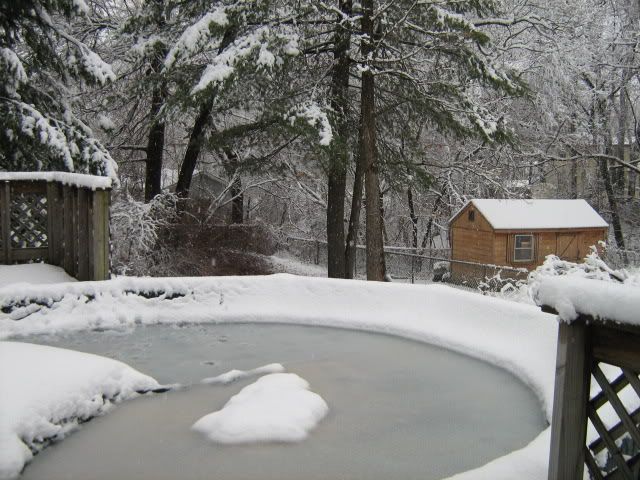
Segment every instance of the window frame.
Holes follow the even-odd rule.
[[[470,209],[468,212],[468,221],[471,222],[475,222],[475,211],[474,209]]]
[[[534,234],[530,233],[528,234],[514,234],[513,253],[513,262],[522,263],[532,263],[535,259],[535,238]],[[531,239],[531,247],[527,248],[517,247],[518,241],[518,237],[527,237]],[[529,251],[531,252],[529,258],[523,259],[518,259],[515,252]]]

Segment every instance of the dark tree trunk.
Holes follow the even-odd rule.
[[[573,161],[570,165],[570,198],[574,199],[578,199],[578,166],[576,161]]]
[[[244,223],[244,197],[242,191],[242,186],[241,179],[238,177],[234,182],[230,190],[233,200],[232,199],[231,220],[231,224],[240,224]]]
[[[176,193],[181,197],[186,199],[189,195],[189,191],[193,175],[203,143],[206,129],[209,123],[209,119],[213,106],[213,100],[201,106],[199,113],[195,120],[193,127],[191,131],[187,147],[180,170],[176,187]]]
[[[360,222],[360,215],[362,206],[364,167],[358,156],[354,178],[354,182],[351,209],[346,244],[345,256],[346,272],[345,278],[353,279],[355,274],[355,269],[357,257],[357,245]]]
[[[605,159],[599,159],[599,168],[611,214],[611,222],[617,247],[623,250],[625,249],[625,243],[619,213],[618,206],[607,160]],[[598,113],[605,123],[604,134],[605,153],[612,156],[612,140],[605,115],[605,108],[604,103],[601,99],[598,104]]]
[[[599,167],[611,213],[611,218],[616,244],[620,249],[625,249],[625,244],[618,208],[617,200],[615,196],[607,162],[608,161],[602,158],[599,162]]]
[[[443,201],[443,197],[447,188],[445,183],[442,187],[439,195],[435,200],[431,215],[428,221],[424,237],[421,245],[422,251],[426,248],[428,243],[431,247],[431,237],[433,225],[434,218],[439,208]]]
[[[203,144],[206,131],[210,121],[210,116],[214,106],[217,93],[217,89],[214,89],[207,100],[202,103],[197,117],[194,122],[190,135],[187,147],[179,173],[178,180],[176,187],[176,193],[181,197],[186,199],[189,195],[189,191],[193,175]],[[236,29],[230,26],[225,32],[218,51],[218,55],[233,42],[236,36]]]
[[[407,189],[407,197],[409,210],[409,214],[412,225],[412,248],[414,249],[414,253],[418,253],[416,251],[418,247],[418,218],[415,212],[415,208],[414,204],[412,188],[409,186]]]
[[[235,151],[231,148],[225,147],[222,152],[224,156],[223,166],[228,177],[232,179],[232,183],[229,191],[232,198],[231,203],[231,224],[242,224],[244,221],[244,200],[242,188],[242,182],[238,172],[239,166],[238,157]]]
[[[348,152],[347,110],[349,81],[349,59],[348,54],[351,38],[349,26],[344,26],[343,16],[350,16],[352,12],[352,0],[339,0],[339,7],[342,14],[336,17],[337,29],[334,40],[334,57],[332,71],[332,82],[331,105],[336,117],[334,137],[334,146],[329,160],[328,175],[327,223],[328,273],[329,278],[343,278],[347,276],[345,238],[344,225],[347,167],[349,159]]]
[[[362,125],[360,143],[360,159],[363,163],[366,205],[366,236],[367,280],[378,281],[385,281],[385,266],[383,232],[381,213],[382,209],[377,158],[375,98],[375,82],[373,72],[366,68],[362,73],[361,108]],[[372,43],[374,36],[373,11],[374,7],[374,0],[362,0],[362,31],[367,38],[363,39],[362,52],[364,58],[368,58],[375,51]]]
[[[162,187],[162,176],[163,158],[165,135],[165,123],[160,112],[166,100],[166,86],[163,80],[159,80],[160,83],[155,87],[152,93],[151,106],[149,115],[151,122],[146,150],[145,175],[145,202],[149,202],[157,195],[161,193]],[[150,73],[156,74],[161,70],[166,52],[161,52],[153,59]]]

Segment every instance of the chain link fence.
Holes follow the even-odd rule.
[[[528,270],[450,259],[450,249],[419,249],[417,254],[413,248],[399,247],[387,247],[385,251],[385,259],[387,272],[393,281],[416,284],[442,282],[483,291],[497,291],[507,288],[516,288],[527,279]],[[289,253],[305,263],[327,266],[327,245],[325,241],[291,237],[287,237],[286,242],[286,247]],[[355,278],[366,279],[366,248],[360,244],[356,249]]]

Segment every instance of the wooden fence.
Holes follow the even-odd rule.
[[[635,406],[640,405],[640,327],[599,320],[583,315],[570,324],[561,323],[559,329],[549,471],[549,480],[582,480],[585,464],[592,479],[633,480],[640,478],[640,407],[629,410],[628,406],[635,403],[619,399],[623,389],[638,397]],[[603,420],[603,408],[614,412],[619,421],[612,425]],[[587,444],[587,428],[590,423],[597,433],[597,438]],[[548,313],[557,313],[551,307],[541,307]]]
[[[36,180],[0,180],[0,263],[8,264],[41,261],[63,267],[68,274],[80,280],[103,280],[109,278],[109,214],[110,190],[75,186],[56,181]]]

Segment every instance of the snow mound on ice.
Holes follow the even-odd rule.
[[[328,404],[317,394],[310,391],[308,382],[295,374],[287,373],[276,373],[262,377],[254,383],[242,389],[239,393],[232,397],[222,409],[202,417],[191,428],[201,433],[214,443],[233,444],[263,442],[298,442],[304,440],[328,412]]]
[[[160,385],[153,379],[120,362],[95,355],[57,348],[26,343],[0,342],[0,447],[0,479],[17,477],[35,452],[43,448],[50,442],[60,440],[84,421],[108,411],[114,403],[136,396],[140,392],[156,389]]]
[[[242,370],[234,369],[214,377],[208,377],[201,380],[201,383],[206,384],[228,384],[238,380],[264,374],[282,373],[285,371],[284,366],[278,363],[274,363],[266,365],[250,370]]]

